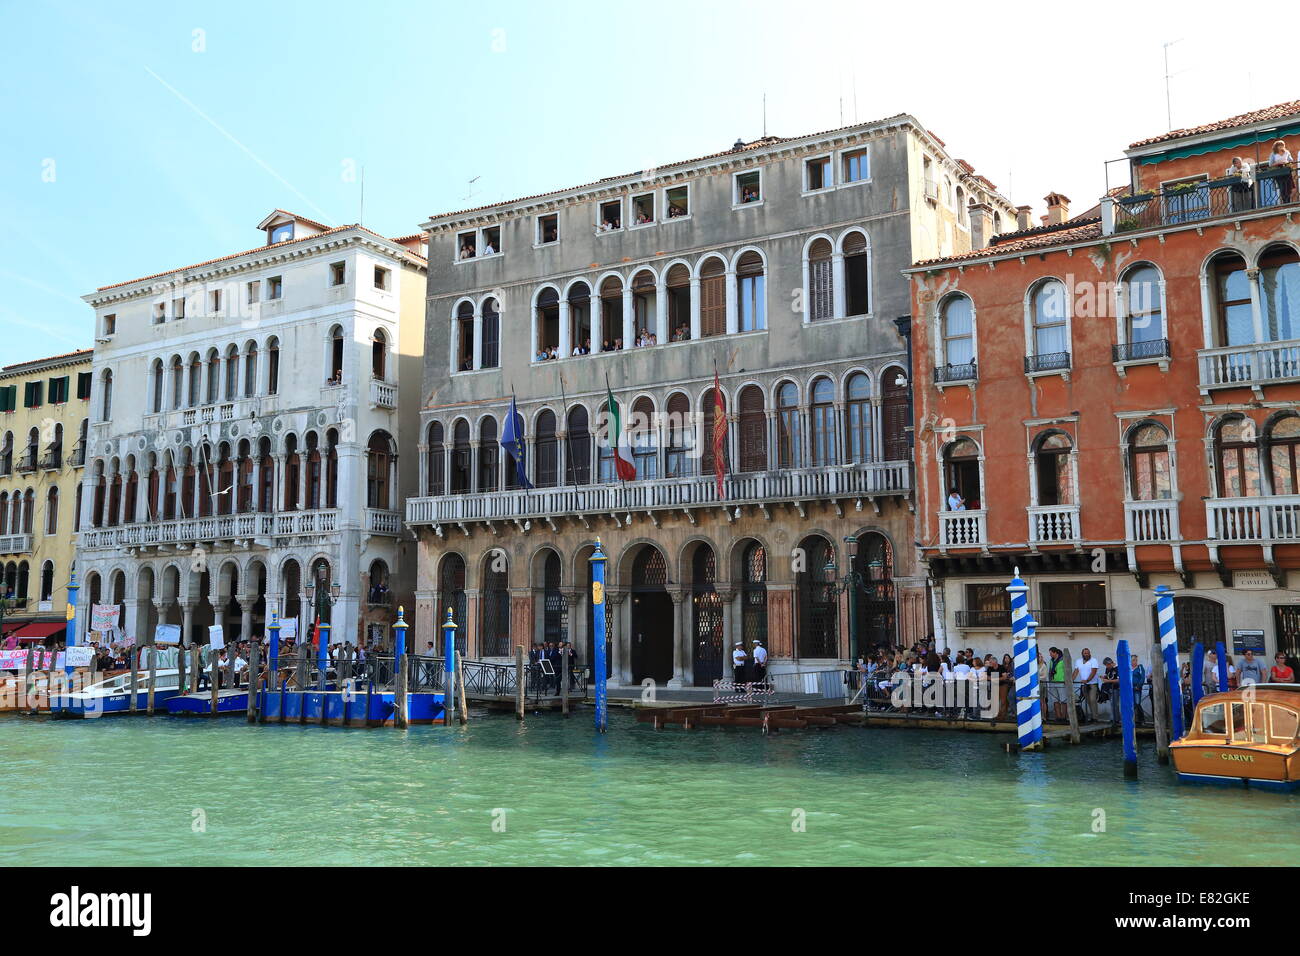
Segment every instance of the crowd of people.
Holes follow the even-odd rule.
[[[557,694],[561,692],[564,669],[568,667],[570,688],[582,687],[581,670],[575,649],[569,641],[548,641],[535,643],[529,653],[530,686],[539,689],[541,694]]]

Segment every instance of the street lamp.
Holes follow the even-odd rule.
[[[341,586],[336,581],[327,587],[324,586],[325,574],[318,574],[321,584],[318,588],[314,576],[305,584],[304,589],[309,605],[314,606],[316,619],[319,623],[317,627],[317,639],[318,643],[317,658],[319,673],[320,689],[324,690],[326,686],[326,674],[328,666],[328,654],[330,627],[325,611],[336,603],[341,593]]]
[[[857,592],[864,584],[863,578],[856,568],[858,538],[852,535],[844,537],[848,559],[848,571],[842,578],[838,578],[838,568],[832,552],[828,557],[823,569],[828,582],[827,586],[833,595],[848,593],[849,642],[849,661],[857,661]]]

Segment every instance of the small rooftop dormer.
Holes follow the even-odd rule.
[[[277,208],[259,224],[258,228],[266,233],[268,246],[292,240],[305,238],[326,231],[328,227],[320,223]]]

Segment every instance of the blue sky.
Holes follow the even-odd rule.
[[[78,298],[96,287],[237,251],[257,244],[256,222],[277,206],[337,225],[359,219],[361,166],[365,167],[365,225],[388,235],[408,234],[433,213],[510,198],[711,152],[762,134],[764,91],[769,132],[789,136],[910,111],[1018,202],[1041,208],[1047,190],[1063,190],[1083,209],[1105,188],[1102,165],[1131,141],[1166,129],[1162,44],[1169,41],[1175,127],[1202,122],[1300,96],[1285,31],[1257,31],[1236,20],[1240,51],[1224,45],[1221,7],[1181,4],[1176,27],[1157,9],[1102,3],[1061,13],[1046,5],[729,2],[588,3],[260,2],[107,4],[0,0],[0,365],[90,344],[91,310]]]

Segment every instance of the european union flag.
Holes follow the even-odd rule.
[[[512,402],[509,416],[504,428],[500,443],[507,453],[514,460],[518,484],[525,489],[533,488],[526,475],[526,445],[524,439],[523,419],[518,412],[515,398],[512,393]]]

